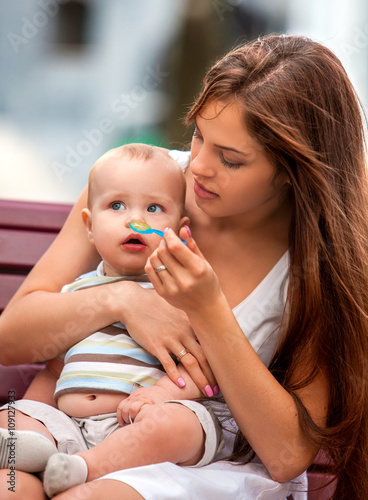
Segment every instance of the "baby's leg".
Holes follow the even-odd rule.
[[[196,415],[186,407],[177,403],[164,403],[152,405],[144,405],[132,425],[127,425],[117,430],[97,446],[87,451],[78,454],[86,460],[88,467],[88,481],[117,470],[168,461],[182,465],[194,465],[200,460],[204,450],[204,435],[202,427]]]
[[[55,444],[55,441],[52,435],[43,423],[38,420],[27,415],[17,410],[9,410],[5,409],[5,410],[0,411],[0,428],[10,429],[9,423],[13,421],[15,422],[16,430],[30,430],[38,432],[44,435]]]
[[[98,445],[91,449],[74,455],[57,454],[50,458],[45,473],[44,483],[46,492],[50,497],[71,487],[86,481],[91,481],[108,473],[124,469],[168,461],[181,465],[194,465],[200,460],[204,452],[204,433],[200,422],[195,414],[189,408],[177,403],[165,403],[161,404],[143,406],[132,425],[127,425],[115,431]]]
[[[13,466],[17,470],[34,473],[43,471],[51,455],[57,453],[55,442],[51,434],[45,426],[41,422],[18,411],[9,408],[0,412],[0,469],[5,469]]]

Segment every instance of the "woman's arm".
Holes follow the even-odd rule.
[[[180,375],[170,354],[177,354],[184,348],[189,348],[196,358],[188,369],[193,379],[202,388],[209,384],[213,387],[215,380],[201,349],[195,338],[185,313],[174,308],[152,291],[143,289],[134,282],[119,282],[78,291],[77,293],[59,293],[63,285],[72,281],[81,274],[95,268],[100,259],[87,237],[87,233],[81,215],[81,210],[86,206],[87,198],[85,189],[56,239],[29,274],[0,317],[0,363],[7,365],[48,360],[64,352],[75,343],[96,331],[116,321],[122,321],[137,342],[158,357],[171,379],[176,382]]]
[[[309,466],[318,450],[308,439],[301,425],[294,399],[277,381],[261,361],[240,328],[220,288],[216,275],[200,253],[193,240],[188,241],[187,247],[183,247],[175,234],[170,230],[166,234],[156,253],[152,255],[146,267],[147,272],[158,293],[172,304],[185,310],[214,373],[227,404],[240,429],[273,478],[280,482],[285,482],[297,476]],[[328,384],[321,374],[307,387],[297,393],[317,425],[325,425],[329,395]],[[162,264],[166,266],[167,272],[155,273],[154,268]]]

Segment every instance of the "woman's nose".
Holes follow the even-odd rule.
[[[209,177],[213,177],[215,174],[215,170],[213,166],[213,162],[214,160],[204,146],[202,146],[199,151],[195,152],[192,158],[190,165],[191,170],[194,175],[198,176]]]

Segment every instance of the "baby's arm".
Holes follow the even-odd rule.
[[[131,419],[134,420],[141,409],[144,405],[151,404],[161,403],[168,400],[190,400],[205,397],[195,384],[183,366],[180,363],[177,367],[182,379],[186,380],[186,385],[180,388],[166,375],[159,379],[155,385],[148,387],[137,389],[127,398],[119,403],[117,411],[117,417],[120,424],[129,423]]]

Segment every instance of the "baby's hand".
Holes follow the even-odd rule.
[[[117,409],[117,418],[120,425],[124,425],[133,421],[144,405],[151,404],[161,403],[171,398],[168,392],[161,387],[155,386],[150,386],[152,387],[140,388],[135,390],[131,395],[120,402]]]

